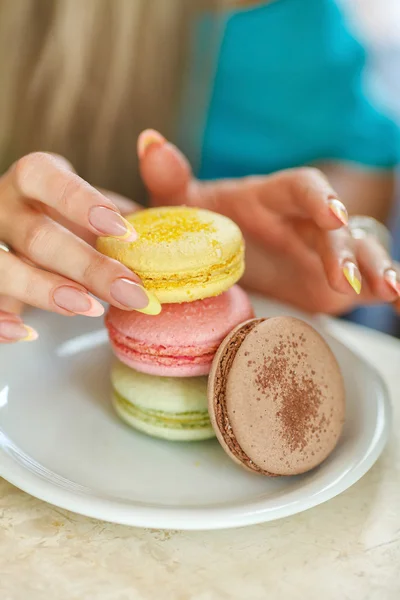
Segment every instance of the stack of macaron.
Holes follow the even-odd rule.
[[[176,441],[204,440],[215,435],[228,456],[249,471],[268,476],[293,475],[306,472],[320,464],[335,448],[343,428],[345,407],[344,385],[340,369],[328,345],[314,329],[302,321],[291,317],[255,318],[247,294],[236,283],[244,271],[244,242],[239,228],[227,218],[209,211],[184,207],[146,209],[127,218],[139,234],[136,242],[123,243],[111,238],[98,238],[98,249],[132,269],[141,279],[146,290],[161,303],[153,302],[152,315],[109,308],[106,319],[111,345],[118,360],[111,373],[114,407],[119,416],[131,426],[153,436]]]
[[[208,415],[207,398],[207,377],[215,354],[224,338],[239,324],[253,317],[253,309],[246,293],[236,285],[244,270],[244,243],[240,229],[228,218],[209,211],[185,207],[147,209],[127,217],[139,235],[136,242],[124,243],[111,238],[99,238],[97,247],[101,252],[118,260],[130,268],[139,276],[146,290],[160,301],[159,314],[145,314],[135,311],[129,312],[111,307],[105,317],[112,349],[119,361],[112,369],[113,404],[119,416],[132,426],[150,435],[171,440],[190,441],[210,438],[215,435]]]

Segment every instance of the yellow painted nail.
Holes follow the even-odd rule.
[[[149,300],[148,304],[145,308],[139,309],[134,309],[138,312],[145,314],[154,316],[160,314],[162,307],[159,301],[155,295],[151,292],[142,287],[143,290],[146,294]]]
[[[356,293],[359,295],[361,291],[362,284],[361,279],[361,275],[359,270],[355,264],[349,261],[346,261],[343,267],[343,272],[346,279]]]
[[[343,225],[347,226],[349,218],[348,215],[346,208],[342,202],[337,199],[331,199],[328,201],[328,205],[331,211],[339,220]]]
[[[155,130],[151,129],[147,129],[140,134],[138,139],[137,148],[138,155],[140,159],[142,159],[149,147],[156,144],[159,145],[163,145],[166,141],[164,137],[160,133]]]
[[[24,338],[19,341],[26,341],[24,342],[32,341],[36,340],[38,338],[38,334],[32,327],[25,325],[24,326],[28,333],[28,335]]]

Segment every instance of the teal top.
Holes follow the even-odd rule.
[[[240,177],[252,174],[266,174],[281,169],[307,164],[317,160],[332,159],[350,161],[377,168],[391,168],[399,162],[400,138],[398,127],[374,105],[365,91],[364,72],[366,51],[350,30],[340,9],[334,0],[277,0],[269,4],[228,14],[204,133],[200,171],[200,178]]]

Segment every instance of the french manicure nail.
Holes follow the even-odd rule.
[[[347,210],[343,203],[337,199],[333,198],[328,201],[328,205],[331,211],[339,220],[343,225],[347,226],[349,219]]]
[[[362,285],[361,276],[360,272],[358,268],[354,263],[350,261],[346,261],[343,266],[343,272],[346,279],[353,289],[358,295],[360,294]]]
[[[91,317],[101,316],[104,312],[103,306],[88,294],[85,292],[69,286],[62,286],[55,289],[53,293],[53,299],[56,305],[61,308],[75,314],[79,314]]]
[[[35,341],[38,337],[38,333],[32,328],[28,326],[18,322],[8,321],[0,321],[0,337],[8,341]]]
[[[384,277],[386,281],[392,289],[396,292],[399,297],[400,295],[400,284],[398,280],[396,271],[393,269],[389,269],[385,272]]]
[[[161,306],[156,296],[134,281],[124,278],[118,278],[111,284],[110,291],[111,295],[117,302],[126,307],[149,315],[158,315],[161,311]]]
[[[138,237],[136,232],[130,223],[118,213],[108,208],[100,206],[90,208],[88,219],[91,224],[100,234],[113,237],[122,241],[131,242],[135,241]]]
[[[158,132],[151,129],[147,129],[140,134],[138,138],[137,149],[139,159],[143,159],[148,149],[152,146],[157,145],[161,146],[166,142],[165,138]]]

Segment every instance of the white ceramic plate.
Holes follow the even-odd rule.
[[[367,472],[381,453],[387,438],[391,410],[385,385],[372,367],[334,338],[326,336],[343,369],[347,395],[347,410],[345,431],[336,450],[322,466],[308,474],[299,477],[269,479],[247,473],[229,460],[216,441],[182,445],[154,440],[132,430],[119,421],[110,408],[108,370],[112,359],[104,330],[99,329],[99,321],[81,318],[68,319],[38,312],[30,314],[29,322],[40,330],[40,340],[32,344],[19,344],[0,348],[0,475],[21,489],[43,500],[72,511],[104,520],[142,527],[181,529],[215,529],[242,526],[276,519],[305,510],[328,500],[348,488]],[[256,299],[257,314],[267,316],[287,312],[281,307]]]

